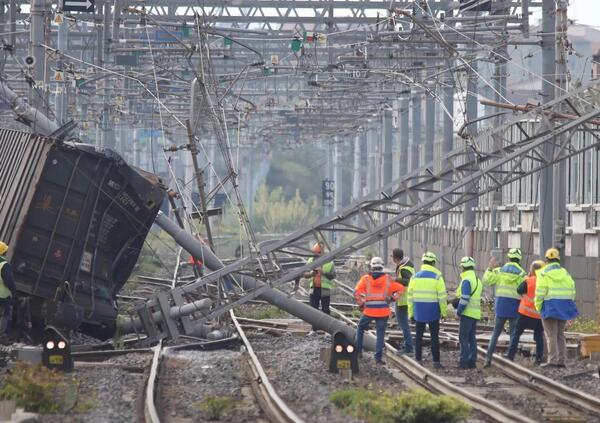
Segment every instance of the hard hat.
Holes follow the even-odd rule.
[[[3,255],[8,251],[9,247],[7,244],[1,241],[0,242],[0,255]]]
[[[427,252],[423,254],[422,259],[423,262],[433,262],[433,263],[437,262],[437,258],[435,254],[432,252]]]
[[[311,251],[316,254],[321,254],[322,252],[322,248],[321,244],[317,242],[311,247]]]
[[[383,270],[384,266],[384,263],[381,257],[373,257],[370,261],[370,268],[373,270],[378,269]]]
[[[460,266],[464,268],[473,267],[475,267],[475,261],[473,258],[469,256],[464,256],[460,261]]]
[[[506,256],[511,259],[516,259],[520,261],[522,258],[522,253],[520,249],[518,248],[511,248]]]
[[[548,260],[556,259],[556,260],[560,259],[560,254],[557,248],[550,248],[546,251],[545,256],[545,258]]]

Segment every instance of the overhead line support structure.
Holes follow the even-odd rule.
[[[554,99],[555,93],[554,85],[556,70],[556,42],[554,33],[556,29],[556,0],[543,0],[542,15],[542,97],[542,103],[546,104]],[[539,204],[538,208],[539,222],[539,255],[554,244],[554,238],[556,223],[554,209],[554,170],[552,166],[548,166],[539,174]],[[554,153],[555,143],[546,143],[542,152],[545,157],[551,157]],[[545,124],[548,130],[552,130],[554,122],[546,119]]]
[[[555,215],[554,218],[553,245],[559,249],[561,254],[564,253],[566,233],[567,217],[566,213],[567,201],[567,165],[566,161],[560,161],[554,168],[554,203],[553,207]],[[556,29],[555,33],[556,43],[556,74],[555,81],[556,87],[555,96],[559,97],[568,90],[567,68],[567,50],[568,42],[567,38],[568,20],[567,16],[568,0],[558,0],[556,3]],[[562,137],[568,136],[563,133]]]
[[[310,227],[299,230],[282,239],[260,245],[259,251],[212,273],[191,284],[174,289],[175,295],[184,297],[209,283],[214,283],[225,277],[247,278],[249,274],[254,281],[262,279],[270,282],[245,291],[240,298],[214,308],[195,319],[197,323],[206,322],[237,306],[264,294],[285,283],[300,277],[306,272],[338,257],[349,254],[423,222],[437,215],[524,177],[538,172],[560,161],[600,146],[600,137],[589,137],[587,144],[579,144],[571,136],[559,137],[580,130],[596,132],[600,130],[586,124],[600,115],[600,110],[590,102],[579,101],[576,111],[572,99],[589,96],[588,88],[598,89],[600,81],[596,82],[511,119],[501,126],[480,131],[460,147],[455,149],[435,162],[426,164],[331,216],[322,219]],[[280,255],[305,257],[310,254],[307,245],[319,235],[333,230],[354,236],[345,237],[341,246],[322,255],[309,264],[289,270],[263,275],[257,272],[257,260]],[[569,106],[578,118],[557,123],[553,129],[542,129],[536,133],[526,131],[521,122],[543,122],[548,112],[559,110],[564,106]],[[501,149],[494,149],[495,138],[518,128],[526,136],[521,140],[514,142],[504,139]],[[443,189],[429,187],[442,180],[450,181],[451,185]],[[552,145],[553,155],[543,154],[548,144]],[[428,195],[421,199],[416,195],[424,190]],[[180,244],[191,253],[189,245]],[[387,215],[386,221],[380,215]],[[470,187],[478,187],[475,192]]]

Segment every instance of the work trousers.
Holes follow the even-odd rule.
[[[375,321],[376,333],[376,342],[375,361],[382,361],[383,351],[385,340],[385,332],[387,327],[388,317],[371,317],[362,315],[358,323],[357,328],[355,343],[358,353],[362,352],[363,345],[364,331],[368,329],[369,324],[373,320]]]
[[[565,320],[552,319],[543,319],[542,322],[548,347],[548,363],[557,364],[565,364],[567,352],[566,349],[566,339],[564,334],[565,330],[566,322]]]
[[[328,315],[330,314],[330,295],[322,296],[322,291],[321,287],[313,288],[312,292],[309,299],[310,301],[310,305],[314,308],[319,310],[319,303],[323,312]],[[316,331],[317,329],[313,326],[312,330]],[[327,290],[328,295],[332,291]]]
[[[527,316],[521,315],[517,320],[515,332],[511,338],[508,354],[508,359],[513,360],[516,354],[521,335],[522,335],[525,329],[533,330],[533,334],[536,347],[535,360],[539,363],[542,361],[544,352],[544,330],[541,319],[537,319]]]
[[[404,340],[404,353],[412,353],[413,349],[412,337],[411,330],[409,325],[408,310],[408,305],[400,306],[396,303],[396,316],[398,324],[402,331]]]
[[[495,350],[498,339],[504,328],[506,322],[509,321],[509,331],[510,339],[512,340],[516,325],[517,318],[508,318],[496,317],[494,328],[489,342],[488,349],[486,356],[486,362],[491,362],[493,354]]]
[[[439,337],[439,320],[436,320],[428,322],[416,322],[415,352],[415,359],[420,362],[422,358],[422,340],[426,325],[428,325],[431,339],[431,351],[434,364],[440,362]]]
[[[460,316],[459,331],[460,360],[459,364],[461,368],[475,368],[477,359],[477,351],[476,330],[477,320],[467,316]]]

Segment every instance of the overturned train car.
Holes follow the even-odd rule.
[[[83,333],[100,338],[113,336],[117,312],[115,297],[127,280],[137,260],[146,237],[164,198],[163,184],[156,176],[130,166],[115,152],[89,145],[69,142],[64,143],[45,137],[13,130],[0,129],[0,238],[10,246],[7,258],[11,261],[18,293],[14,315],[14,327],[24,329],[35,336],[48,324],[66,328],[77,328]]]

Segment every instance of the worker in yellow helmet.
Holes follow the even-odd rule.
[[[7,244],[1,241],[0,242],[0,305],[3,309],[0,321],[0,335],[7,332],[11,318],[13,302],[16,292],[16,287],[13,279],[12,268],[5,256],[9,248]]]
[[[555,248],[550,248],[545,252],[546,265],[537,271],[537,280],[534,303],[536,310],[540,312],[548,347],[548,361],[541,366],[546,367],[565,367],[566,351],[565,327],[567,321],[575,318],[579,315],[575,302],[576,293],[574,280],[566,270],[560,264],[560,252]]]
[[[331,291],[333,284],[333,280],[336,276],[333,262],[326,262],[320,267],[315,268],[311,271],[304,273],[304,278],[310,279],[310,305],[314,308],[319,309],[319,302],[322,310],[325,314],[330,314],[330,305]],[[323,252],[323,244],[319,242],[312,246],[311,252],[315,255],[307,260],[307,264],[312,263],[317,258],[321,256]],[[316,329],[314,326],[308,335],[312,335],[316,333]]]

